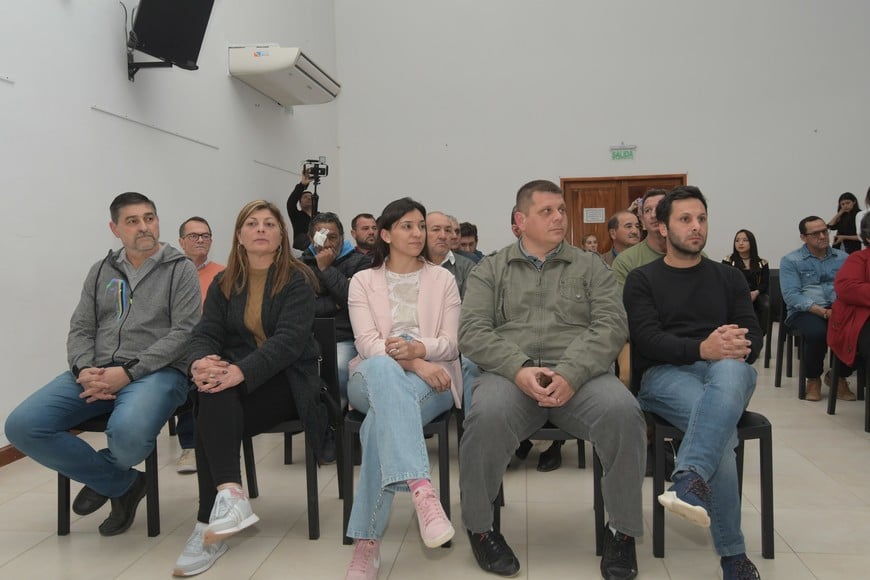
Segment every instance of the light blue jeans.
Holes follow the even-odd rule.
[[[86,485],[106,497],[120,497],[131,487],[137,475],[132,467],[143,461],[152,451],[161,428],[176,408],[186,400],[189,382],[178,370],[164,368],[136,380],[120,390],[115,400],[89,403],[79,397],[82,389],[71,372],[64,372],[23,401],[7,418],[5,429],[6,436],[15,447],[39,463]],[[111,413],[106,430],[107,448],[98,451],[68,430],[86,420]]]
[[[701,361],[685,366],[662,365],[647,369],[642,379],[639,400],[642,409],[659,415],[684,432],[685,436],[678,451],[674,473],[694,471],[707,481],[712,491],[710,511],[712,537],[717,553],[722,557],[745,553],[745,543],[741,528],[741,500],[738,489],[735,449],[738,445],[737,424],[755,389],[757,373],[753,367],[741,361],[727,359],[713,362]]]
[[[340,403],[343,409],[346,405],[348,400],[348,388],[349,372],[348,365],[351,360],[356,357],[358,353],[353,340],[347,341],[340,341],[336,343],[336,348],[339,386],[341,399]]]
[[[406,480],[430,478],[428,454],[421,427],[452,407],[453,399],[450,390],[438,393],[414,373],[405,371],[389,356],[379,356],[361,361],[351,375],[348,386],[349,401],[355,409],[366,414],[361,430],[362,462],[359,481],[347,530],[347,537],[369,539],[380,539],[385,531],[393,498],[396,491],[407,491]]]

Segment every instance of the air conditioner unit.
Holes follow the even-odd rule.
[[[231,46],[228,49],[228,67],[230,75],[238,79],[284,106],[328,103],[335,99],[340,90],[340,85],[301,51],[299,48],[283,47],[273,44],[261,45]]]

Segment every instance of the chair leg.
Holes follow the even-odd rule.
[[[782,379],[782,373],[783,359],[785,344],[785,335],[786,331],[784,327],[784,323],[780,322],[779,325],[777,339],[777,347],[775,367],[775,375],[774,384],[777,388],[781,387]]]
[[[585,441],[581,439],[577,439],[578,455],[578,468],[583,469],[587,468],[586,467]]]
[[[772,457],[772,438],[771,429],[767,431],[759,440],[760,448],[761,478],[761,511],[762,533],[762,554],[765,559],[774,559],[774,507],[773,490],[774,492]]]
[[[256,472],[256,468],[252,442],[251,437],[244,437],[242,441],[243,455],[247,479],[248,495],[251,499],[257,498],[259,494]]]
[[[57,478],[58,488],[58,502],[57,506],[58,512],[57,535],[62,536],[68,535],[70,531],[70,479],[58,472]]]
[[[352,544],[353,540],[346,535],[353,502],[353,481],[354,477],[353,454],[353,434],[346,423],[343,430],[343,454],[340,460],[343,462],[344,480],[342,483],[343,489],[343,526],[342,530],[343,538],[343,544],[348,545]]]
[[[664,493],[665,471],[665,440],[656,432],[654,433],[655,449],[655,461],[653,485],[653,555],[657,558],[664,558],[664,544],[664,508],[658,501],[658,496]]]
[[[500,533],[500,510],[502,505],[504,505],[504,496],[503,481],[500,485],[498,494],[493,503],[493,530]]]
[[[170,436],[175,436],[177,435],[176,428],[176,420],[175,415],[174,415],[169,418],[167,422],[168,424],[168,431]]]
[[[744,461],[744,450],[745,452],[744,442],[741,440],[735,450],[736,467],[737,471],[738,493],[739,500],[742,506],[743,479]]]
[[[856,378],[857,382],[856,389],[856,396],[858,400],[864,400],[865,396],[866,374],[866,363],[862,360],[855,359],[859,361],[857,363]]]
[[[293,433],[288,433],[284,432],[284,465],[293,465],[293,460],[292,439]]]
[[[831,366],[830,374],[831,384],[829,391],[829,396],[827,408],[827,414],[831,415],[835,414],[839,380],[840,376],[840,361],[835,357],[832,365]]]
[[[442,506],[447,517],[449,520],[451,515],[450,506],[449,447],[449,420],[444,423],[443,428],[439,434],[438,438],[439,474],[439,495]],[[447,548],[451,546],[452,542],[451,540],[441,546]]]
[[[317,474],[318,466],[314,451],[312,446],[308,444],[306,439],[305,451],[306,455],[306,472],[307,492],[309,540],[315,540],[320,537],[319,516],[318,479]],[[286,438],[290,434],[285,434]]]
[[[603,553],[603,537],[605,522],[605,513],[603,499],[603,494],[601,486],[601,481],[603,477],[603,468],[597,453],[593,446],[593,466],[594,488],[594,507],[595,537],[596,555],[600,557]]]
[[[338,497],[341,501],[344,496],[344,480],[346,472],[343,459],[344,457],[345,448],[343,434],[343,430],[340,426],[336,428],[334,436],[336,443],[336,467],[338,483]]]
[[[792,335],[788,334],[786,338],[786,342],[787,346],[786,351],[786,376],[790,378],[793,374],[793,360],[794,340]]]
[[[149,455],[146,460],[146,498],[147,528],[149,537],[157,537],[160,533],[159,491],[158,480],[158,470],[157,449],[155,445],[154,450]]]

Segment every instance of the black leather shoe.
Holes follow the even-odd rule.
[[[320,460],[323,465],[333,465],[336,461],[336,449],[335,432],[331,429],[327,429],[323,442]]]
[[[636,577],[638,572],[635,544],[635,539],[620,532],[614,534],[610,529],[609,525],[605,525],[603,554],[600,566],[602,577],[606,580],[630,580]]]
[[[111,512],[109,516],[99,527],[99,533],[104,536],[112,536],[120,534],[126,531],[132,524],[135,518],[136,511],[139,503],[146,493],[146,481],[145,474],[141,472],[137,472],[137,476],[132,486],[122,496],[115,498],[111,498]]]
[[[562,463],[561,448],[565,441],[557,441],[552,442],[551,446],[540,455],[537,467],[538,472],[549,472],[558,469]]]
[[[475,533],[467,531],[473,553],[479,566],[484,570],[501,576],[510,577],[517,575],[520,569],[519,561],[500,533],[496,531],[491,531],[484,533]]]
[[[73,512],[78,515],[85,516],[95,512],[107,502],[109,498],[100,494],[88,486],[84,486],[77,495],[74,500],[72,506]]]
[[[521,441],[518,447],[515,452],[515,456],[522,461],[526,459],[533,445],[530,440],[526,439],[526,440]]]

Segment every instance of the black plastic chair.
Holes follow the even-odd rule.
[[[343,477],[340,477],[340,484],[343,488],[343,544],[351,545],[354,540],[346,535],[353,504],[353,442],[359,435],[365,415],[359,411],[349,410],[345,416],[343,431],[343,438],[342,451],[339,456],[339,461],[342,465]],[[449,429],[450,419],[453,413],[453,407],[440,415],[422,428],[424,436],[434,435],[438,437],[439,496],[445,513],[450,519],[449,441]],[[449,547],[452,542],[447,542],[441,547]]]
[[[867,363],[860,355],[856,355],[855,364],[857,379],[856,391],[857,399],[865,401],[865,432],[870,432],[870,394],[866,395],[864,390],[868,388],[867,375]],[[834,356],[834,364],[831,365],[831,384],[829,395],[827,413],[831,415],[835,414],[837,398],[837,387],[839,379],[841,362]]]
[[[773,471],[772,464],[772,427],[767,418],[757,412],[745,411],[737,426],[739,441],[736,453],[739,492],[742,499],[743,475],[744,441],[758,438],[760,447],[762,556],[767,559],[774,559]],[[684,436],[683,432],[657,415],[650,413],[654,426],[655,463],[653,487],[653,555],[658,558],[664,557],[664,507],[658,502],[658,498],[664,491],[666,474],[665,469],[665,441],[670,440],[681,440]]]
[[[157,450],[156,445],[145,461],[147,520],[148,537],[154,537],[160,534]],[[68,535],[70,530],[70,479],[62,474],[58,473],[58,512],[57,535],[62,536]],[[75,427],[74,430],[86,432],[105,432],[109,418],[108,414],[84,422]]]
[[[596,555],[600,556],[603,552],[603,533],[605,522],[603,496],[601,488],[601,480],[603,476],[603,468],[593,447],[593,458],[594,498],[593,502],[595,533]],[[578,439],[578,453],[581,457],[579,468],[585,468],[585,446],[583,440],[575,437],[563,430],[548,422],[528,438],[532,440],[561,440]],[[493,506],[493,529],[500,532],[500,509],[504,504],[504,492],[502,484]]]
[[[784,321],[787,310],[784,298],[780,298],[780,310],[783,319],[779,324],[777,339],[777,348],[774,387],[780,388],[782,383],[782,375],[783,357],[786,356],[786,376],[791,378],[793,361],[793,343],[798,345],[799,373],[798,388],[799,399],[804,400],[806,396],[806,373],[804,361],[803,348],[804,343],[798,330],[790,326]]]
[[[339,400],[339,396],[334,318],[315,318],[313,328],[314,337],[320,345],[321,353],[319,364],[321,377],[328,387],[335,400]],[[309,538],[314,540],[320,538],[319,501],[317,474],[318,466],[314,450],[306,439],[305,450],[307,502]],[[292,464],[292,435],[303,432],[303,426],[300,418],[282,422],[265,431],[265,433],[284,433],[284,465]],[[246,436],[242,442],[248,492],[249,498],[256,498],[259,494],[252,438]],[[341,440],[340,433],[336,433],[337,454],[341,453]],[[342,478],[341,466],[337,465],[339,482]]]

